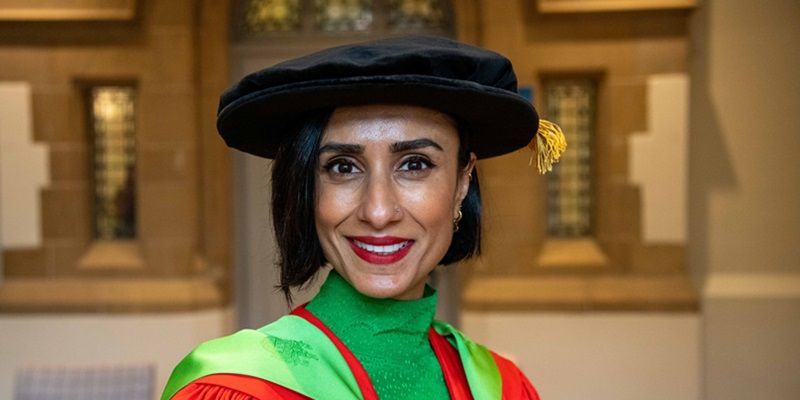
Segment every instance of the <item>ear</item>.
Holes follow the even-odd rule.
[[[469,158],[467,165],[461,170],[459,172],[457,184],[457,190],[456,205],[459,206],[465,198],[469,188],[470,183],[472,178],[471,175],[474,169],[475,165],[477,159],[475,154],[471,152]]]

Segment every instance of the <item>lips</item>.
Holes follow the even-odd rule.
[[[356,237],[348,237],[348,241],[356,255],[368,262],[375,264],[388,264],[396,262],[402,259],[410,250],[414,243],[413,240],[403,238],[387,236],[380,237],[362,236]]]

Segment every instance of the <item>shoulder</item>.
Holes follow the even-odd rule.
[[[326,379],[328,388],[343,394],[351,392],[353,387],[357,387],[354,379],[341,379],[342,371],[347,371],[345,361],[324,334],[302,318],[292,315],[287,315],[272,323],[257,330],[246,329],[227,336],[204,342],[187,355],[174,369],[163,392],[162,400],[169,399],[182,389],[204,377],[222,374],[236,375],[255,378],[281,386],[311,398],[318,397],[319,389],[315,378]]]
[[[521,370],[511,361],[501,356],[494,352],[491,352],[499,371],[502,381],[502,387],[503,399],[523,399],[540,400],[538,393],[532,384]]]
[[[172,396],[170,400],[229,400],[233,399],[242,400],[308,400],[309,398],[279,385],[253,377],[230,374],[216,374],[203,377],[189,383]]]
[[[181,360],[172,372],[162,395],[162,400],[169,399],[179,391],[202,378],[219,374],[234,374],[250,376],[255,368],[253,362],[263,350],[270,338],[258,331],[248,329],[239,331],[231,335],[213,339],[200,344]]]
[[[285,371],[285,360],[281,355],[280,346],[276,347],[273,343],[280,340],[282,330],[290,329],[299,323],[290,316],[286,316],[258,330],[246,329],[230,335],[210,340],[199,345],[180,361],[173,371],[163,392],[162,399],[168,399],[184,387],[204,377],[220,374],[232,374],[270,380],[276,372]],[[270,335],[274,331],[278,336]]]
[[[473,395],[477,389],[482,395],[475,397],[486,398],[523,399],[539,400],[538,394],[533,386],[521,370],[511,361],[501,356],[482,345],[472,340],[453,326],[440,321],[434,321],[434,329],[440,335],[446,337],[451,344],[458,350],[466,376],[473,390]],[[473,387],[473,382],[479,383]]]

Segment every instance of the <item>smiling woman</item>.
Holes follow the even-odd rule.
[[[231,147],[273,159],[273,217],[280,255],[281,287],[290,302],[290,289],[304,286],[323,268],[333,268],[316,297],[290,314],[257,330],[247,330],[200,345],[177,366],[163,394],[163,399],[407,399],[430,398],[477,399],[539,399],[532,385],[513,363],[471,341],[450,325],[434,320],[437,293],[425,283],[437,265],[450,264],[480,252],[480,197],[475,160],[511,152],[530,143],[551,163],[563,148],[563,138],[557,130],[537,131],[538,117],[530,103],[516,93],[516,79],[508,60],[496,53],[441,38],[407,37],[334,48],[251,74],[223,95],[218,118],[219,131]]]
[[[407,300],[420,298],[428,276],[441,261],[450,245],[461,202],[466,195],[475,156],[471,153],[466,164],[458,162],[459,136],[454,121],[441,112],[421,107],[393,105],[369,105],[353,107],[338,108],[333,114],[322,138],[316,181],[316,198],[315,217],[317,233],[324,253],[331,266],[361,293],[371,297]]]

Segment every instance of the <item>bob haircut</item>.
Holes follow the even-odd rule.
[[[334,109],[318,109],[306,114],[290,129],[296,133],[290,136],[281,144],[274,160],[272,172],[272,205],[273,223],[279,251],[280,282],[278,286],[284,293],[287,303],[291,303],[291,288],[297,287],[301,288],[310,282],[327,262],[317,235],[315,220],[315,172],[318,167],[318,151],[324,131]],[[439,264],[446,265],[480,254],[481,218],[481,203],[477,170],[473,170],[467,193],[461,204],[462,218],[458,225],[459,229],[454,233],[450,246]],[[463,169],[469,162],[470,147],[465,125],[456,119],[460,139],[458,159],[459,169]]]

